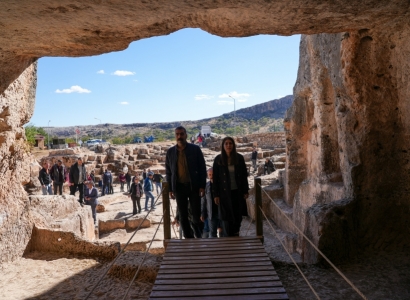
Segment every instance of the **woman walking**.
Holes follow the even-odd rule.
[[[224,236],[239,236],[240,226],[241,228],[242,216],[248,216],[247,209],[246,200],[249,194],[249,187],[247,179],[247,170],[244,158],[241,154],[237,153],[234,140],[230,137],[225,137],[222,141],[221,152],[215,159],[213,165],[213,188],[214,200],[218,207],[220,217],[222,224]]]
[[[140,200],[142,196],[143,192],[143,189],[139,179],[139,177],[137,174],[134,178],[134,182],[132,183],[130,188],[129,191],[129,198],[130,196],[133,203],[133,215],[140,213],[141,213],[141,207]],[[138,209],[137,207],[138,205]]]

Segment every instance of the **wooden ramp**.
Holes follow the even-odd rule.
[[[214,300],[219,299],[227,300],[232,299],[289,299],[258,237],[232,237],[233,238],[197,239],[169,240],[168,245],[151,294],[149,299],[180,299],[184,300],[193,299],[199,300],[208,299]]]

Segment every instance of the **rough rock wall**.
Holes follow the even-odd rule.
[[[30,173],[30,155],[26,146],[24,130],[22,126],[29,121],[33,113],[34,109],[36,82],[36,74],[37,64],[33,63],[0,95],[0,262],[8,261],[13,259],[22,255],[24,248],[30,237],[32,229],[29,218],[29,201],[27,193],[23,190],[23,184],[29,183]]]
[[[300,47],[300,63],[297,81],[294,90],[295,100],[285,120],[288,147],[287,154],[285,185],[286,203],[294,209],[294,222],[333,260],[342,260],[356,254],[359,249],[384,249],[409,245],[409,223],[410,201],[408,195],[410,187],[410,102],[409,61],[410,45],[408,39],[410,28],[406,27],[391,33],[386,30],[363,30],[338,34],[321,34],[302,37]],[[298,249],[305,261],[314,262],[318,260],[316,252],[299,236]]]

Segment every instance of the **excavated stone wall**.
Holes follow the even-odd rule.
[[[410,132],[409,119],[410,107],[409,58],[410,44],[406,40],[410,33],[409,27],[404,27],[399,31],[390,33],[385,30],[362,30],[337,34],[322,34],[302,37],[300,47],[300,63],[297,81],[294,90],[295,100],[285,120],[288,141],[285,183],[286,204],[293,208],[293,220],[333,261],[349,258],[362,249],[384,249],[409,246],[410,224],[408,216],[410,209],[409,191],[410,187]],[[306,262],[314,262],[319,259],[316,253],[299,235],[297,248]]]
[[[2,2],[0,13],[0,251],[1,262],[11,260],[21,255],[30,237],[32,226],[28,211],[28,197],[21,185],[29,181],[29,157],[24,146],[24,124],[28,122],[33,112],[36,81],[35,75],[37,58],[45,56],[87,56],[125,49],[130,42],[143,38],[168,34],[183,28],[200,28],[217,35],[243,37],[258,34],[319,34],[302,37],[300,66],[295,91],[295,100],[287,120],[287,170],[284,176],[286,204],[294,210],[293,219],[332,258],[350,257],[362,245],[380,248],[407,242],[408,232],[407,216],[409,212],[408,191],[408,137],[410,108],[407,100],[409,95],[409,22],[410,2],[398,0],[339,1],[291,0],[257,0],[253,1],[215,0],[191,1],[169,0],[165,1],[125,0],[121,2],[63,0],[55,2],[45,0],[31,1],[7,1]],[[299,237],[298,249],[307,261],[316,261],[317,257]]]
[[[282,148],[286,146],[285,133],[283,132],[270,132],[268,133],[264,133],[252,134],[246,135],[246,141],[248,142],[252,142],[256,143],[257,146],[264,149],[267,149]]]

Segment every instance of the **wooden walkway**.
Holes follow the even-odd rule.
[[[167,248],[151,294],[149,299],[179,299],[186,300],[190,299],[201,300],[207,299],[216,300],[242,299],[246,300],[259,299],[289,299],[258,237],[236,237],[229,238],[169,240]]]

